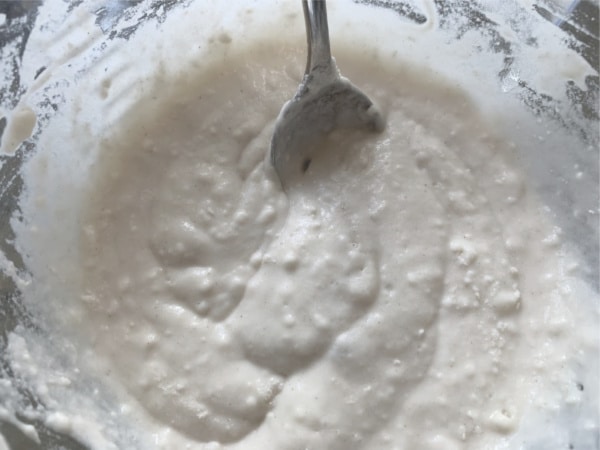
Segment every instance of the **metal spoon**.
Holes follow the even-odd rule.
[[[294,97],[284,105],[278,117],[271,143],[270,158],[284,188],[294,178],[306,172],[310,165],[316,142],[335,129],[343,128],[350,129],[382,130],[385,124],[381,114],[370,99],[347,79],[342,77],[334,60],[331,56],[325,0],[302,0],[303,6],[308,46],[307,64],[304,77]]]

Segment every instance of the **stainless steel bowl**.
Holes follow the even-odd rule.
[[[427,26],[435,15],[439,24],[458,42],[474,31],[479,37],[478,49],[474,48],[472,57],[477,58],[492,54],[503,59],[503,67],[496,73],[485,74],[496,83],[497,93],[519,99],[525,114],[530,114],[542,128],[563,127],[573,137],[568,148],[556,148],[543,143],[528,145],[522,159],[542,198],[546,201],[557,224],[563,228],[565,238],[579,255],[587,279],[597,294],[599,283],[598,193],[599,97],[599,9],[597,1],[584,0],[572,2],[541,0],[535,3],[513,1],[515,10],[524,17],[531,16],[543,19],[562,31],[566,45],[573,47],[596,73],[585,78],[584,87],[568,80],[563,83],[563,95],[559,98],[538,91],[518,66],[527,63],[515,60],[515,45],[544,46],[545,42],[530,42],[525,23],[517,16],[500,18],[512,27],[511,38],[507,38],[497,18],[500,13],[489,1],[346,0],[338,2],[371,12],[377,10],[388,28],[372,37],[363,31],[374,24],[364,23],[354,31],[362,39],[377,39],[385,47],[402,52],[410,44],[397,39],[394,30],[407,26]],[[87,60],[86,46],[95,48],[100,54],[123,45],[143,27],[149,24],[160,26],[173,11],[188,7],[192,0],[127,0],[69,1],[9,0],[0,2],[0,74],[7,81],[0,84],[0,140],[6,137],[7,117],[34,85],[39,84],[33,97],[38,121],[31,136],[20,145],[14,154],[0,154],[0,261],[10,261],[16,270],[27,275],[28,269],[15,246],[12,220],[19,215],[19,200],[24,185],[20,170],[25,160],[36,151],[38,137],[66,103],[60,83],[52,85],[53,77],[41,83],[52,55],[33,55],[28,52],[28,39],[43,27],[56,29],[56,37],[65,32],[57,23],[85,10],[93,20],[75,22],[82,32],[93,30],[101,37],[89,42],[72,58],[53,62],[65,66],[78,61],[80,70],[72,76],[85,78],[98,62],[97,58]],[[33,442],[23,430],[2,416],[0,398],[0,431],[12,449],[82,449],[87,447],[67,435],[51,430],[32,411],[44,412],[44,401],[36,391],[15,376],[5,352],[8,334],[19,326],[45,333],[43,318],[30,313],[22,301],[10,269],[0,272],[0,382],[7,379],[20,398],[17,417],[37,430],[39,442]],[[196,0],[215,10],[210,23],[203,23],[199,17],[199,26],[214,26],[221,20],[231,20],[228,11],[243,8],[244,1],[231,2],[227,8],[215,6],[218,2]],[[565,427],[573,427],[573,449],[599,449],[597,439],[593,442],[585,436],[578,437],[576,416],[565,420]],[[268,9],[282,8],[282,2],[257,2],[267,18]],[[457,56],[453,70],[460,73],[462,61]],[[341,25],[334,20],[331,27],[334,34]],[[363,19],[355,16],[350,19],[359,25]],[[524,136],[532,130],[524,129],[519,131]],[[586,174],[582,182],[578,174],[582,172]],[[530,66],[531,74],[537,67]]]

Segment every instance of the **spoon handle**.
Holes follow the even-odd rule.
[[[326,0],[302,0],[303,6],[306,29],[308,48],[308,53],[307,64],[305,73],[308,74],[318,67],[325,67],[331,65],[331,56],[327,17],[326,4]]]

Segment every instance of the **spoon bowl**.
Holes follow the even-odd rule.
[[[385,125],[382,115],[372,101],[346,78],[341,75],[330,51],[326,6],[325,0],[302,0],[306,26],[308,49],[307,65],[304,77],[294,97],[284,105],[277,119],[270,147],[270,159],[284,188],[295,177],[300,176],[308,170],[319,140],[336,129],[363,129],[371,131],[381,131]]]

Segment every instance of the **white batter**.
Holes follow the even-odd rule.
[[[508,133],[490,114],[499,105],[514,105],[518,102],[488,100],[476,59],[471,68],[470,43],[481,44],[481,34],[466,35],[448,55],[441,49],[446,38],[431,10],[423,27],[404,26],[403,54],[384,52],[355,41],[371,30],[349,33],[333,47],[340,70],[380,106],[388,124],[381,134],[338,131],[324,141],[305,171],[283,189],[267,158],[275,117],[297,88],[305,57],[297,4],[291,4],[272,17],[238,5],[233,11],[240,26],[230,33],[216,3],[195,2],[173,13],[162,29],[151,24],[125,44],[120,42],[78,79],[61,107],[66,111],[44,130],[37,152],[23,169],[26,189],[20,203],[22,216],[13,218],[17,247],[31,275],[21,273],[7,259],[0,264],[24,294],[23,302],[46,327],[41,333],[20,326],[10,334],[5,357],[16,376],[0,380],[0,420],[10,420],[35,441],[37,431],[22,417],[32,417],[97,449],[376,450],[451,450],[569,448],[576,429],[588,434],[576,442],[591,442],[599,427],[596,412],[582,409],[577,428],[560,421],[565,410],[596,406],[582,399],[596,392],[591,356],[597,351],[596,316],[584,317],[585,292],[576,279],[578,267],[561,247],[561,234],[532,190],[517,143],[534,128],[527,124]],[[82,13],[72,29],[95,31],[61,38],[45,53],[76,52],[101,34],[95,16]],[[24,100],[12,118],[3,145],[10,151],[35,131],[40,119]],[[21,415],[15,379],[37,393],[44,407]],[[569,65],[579,85],[588,68],[572,51]],[[502,55],[492,55],[483,70],[495,75],[503,66]],[[376,13],[356,26],[399,24]],[[51,80],[67,66],[56,63],[35,82]],[[225,28],[206,37],[201,22]],[[418,64],[430,60],[446,77]],[[443,58],[465,60],[465,66],[447,64]],[[526,47],[543,61],[555,59]]]
[[[555,285],[538,280],[540,257],[555,265],[553,250],[541,242],[545,228],[542,215],[534,206],[508,149],[479,118],[466,97],[423,73],[398,73],[371,60],[339,62],[351,79],[377,101],[387,116],[387,129],[379,135],[337,131],[317,152],[305,174],[284,193],[266,158],[274,117],[296,88],[294,73],[302,58],[292,50],[257,47],[245,52],[241,61],[227,59],[191,83],[174,83],[163,95],[142,101],[137,110],[151,112],[131,117],[114,136],[104,142],[82,225],[82,287],[79,324],[90,337],[95,355],[104,360],[107,379],[123,386],[156,421],[199,443],[215,442],[245,449],[452,448],[482,448],[517,430],[525,393],[514,389],[525,368],[514,362],[521,347],[522,306],[544,301]]]

